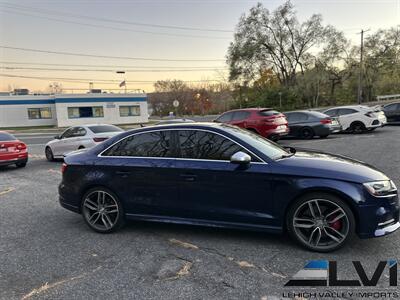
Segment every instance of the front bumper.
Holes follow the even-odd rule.
[[[393,224],[379,229],[375,230],[375,234],[374,232],[375,237],[378,237],[386,235],[392,233],[398,229],[400,228],[400,222],[397,222]]]

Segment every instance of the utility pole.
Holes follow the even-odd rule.
[[[369,29],[367,30],[361,30],[360,35],[361,35],[360,54],[360,58],[359,73],[358,92],[358,104],[361,104],[362,102],[362,84],[363,66],[363,60],[364,42],[364,33],[369,31]]]

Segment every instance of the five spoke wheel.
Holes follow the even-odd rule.
[[[289,220],[289,230],[301,244],[312,250],[321,251],[331,251],[342,246],[349,236],[353,229],[354,225],[354,218],[350,210],[344,202],[334,199],[316,198],[312,197],[301,201],[290,210],[291,220]]]
[[[114,230],[121,221],[122,217],[121,209],[116,198],[112,193],[102,189],[94,189],[87,193],[84,198],[82,204],[82,213],[85,220],[88,225],[95,230],[101,232],[110,232]]]

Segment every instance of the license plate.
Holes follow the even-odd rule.
[[[0,152],[7,152],[7,148],[0,148]]]
[[[332,121],[332,125],[338,125],[338,122],[336,121]]]

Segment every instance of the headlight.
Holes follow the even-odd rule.
[[[397,189],[393,181],[389,180],[384,180],[386,181],[380,181],[368,182],[363,184],[364,186],[368,191],[368,192],[374,196],[384,196],[392,194],[397,191]]]

